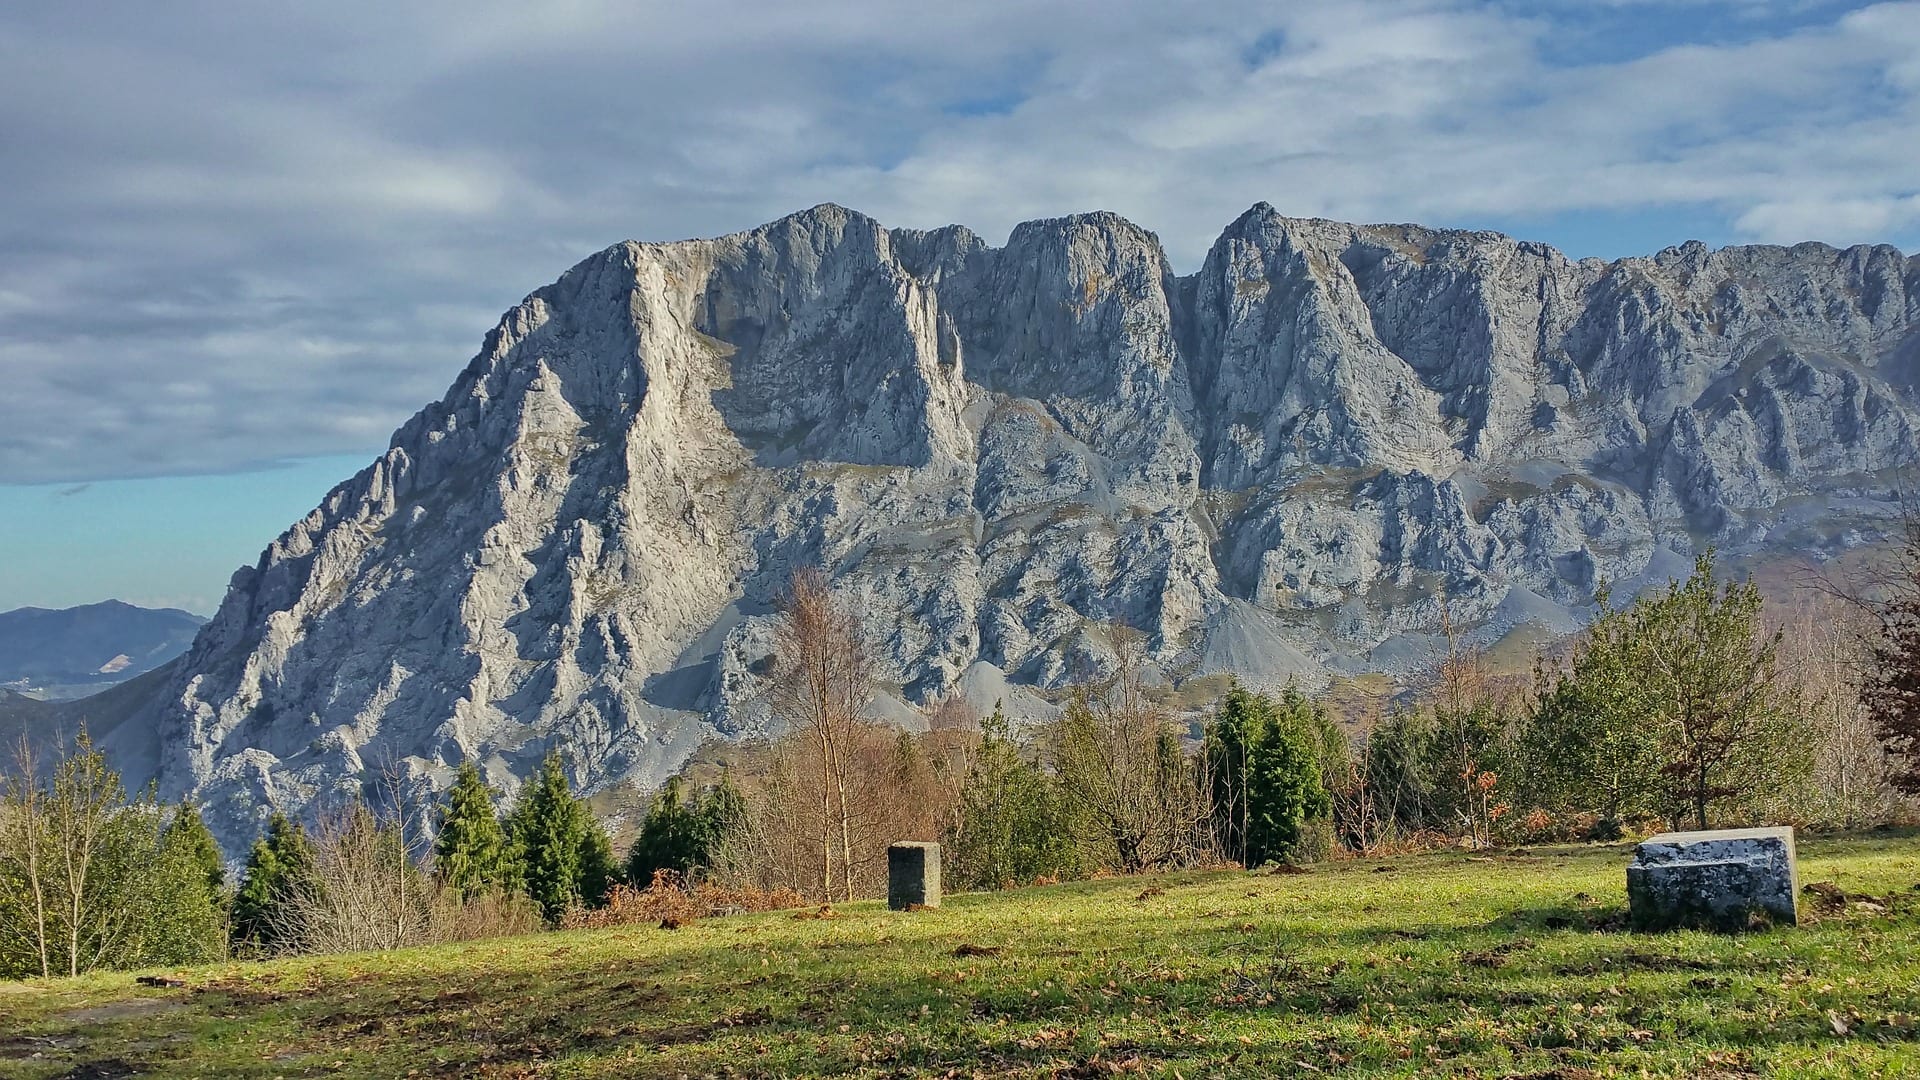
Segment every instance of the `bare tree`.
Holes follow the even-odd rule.
[[[1210,855],[1208,784],[1187,757],[1169,712],[1146,694],[1144,653],[1137,632],[1117,624],[1111,631],[1117,649],[1114,676],[1095,684],[1076,688],[1062,717],[1053,724],[1047,740],[1048,759],[1068,798],[1079,804],[1093,832],[1086,840],[1105,848],[1123,871],[1132,872],[1194,864]]]
[[[276,935],[298,953],[335,953],[396,949],[434,941],[434,909],[427,876],[410,858],[403,833],[394,825],[383,825],[363,803],[357,801],[326,819],[311,836],[313,852],[312,873],[297,886],[277,915]]]
[[[784,600],[776,632],[773,668],[767,694],[775,715],[809,743],[819,809],[817,847],[820,870],[818,887],[802,890],[826,897],[853,898],[854,814],[849,801],[856,730],[862,725],[874,691],[872,665],[857,616],[831,592],[824,574],[814,568],[797,573]]]
[[[1901,810],[1901,797],[1895,786],[1896,764],[1881,741],[1873,713],[1862,701],[1864,688],[1873,668],[1873,640],[1880,626],[1863,607],[1843,601],[1824,591],[1799,589],[1792,603],[1773,613],[1784,632],[1780,664],[1789,681],[1797,687],[1816,743],[1809,790],[1786,810],[1849,829],[1891,819]]]
[[[23,733],[15,748],[15,774],[0,793],[0,887],[7,895],[1,898],[21,907],[14,918],[0,919],[0,963],[10,956],[30,956],[36,961],[41,978],[50,977],[53,970],[50,931],[50,885],[46,868],[48,822],[33,745]]]

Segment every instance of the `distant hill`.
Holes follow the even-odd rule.
[[[56,700],[86,696],[155,669],[185,652],[206,619],[179,609],[147,609],[115,600],[61,610],[28,607],[0,613],[0,687],[29,697]]]

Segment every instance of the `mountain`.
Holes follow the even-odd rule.
[[[43,699],[73,698],[93,693],[153,669],[186,652],[206,618],[176,609],[146,609],[114,600],[61,610],[26,607],[0,613],[0,687]]]
[[[865,610],[891,689],[882,712],[913,722],[908,704],[955,691],[1032,712],[1049,707],[1034,694],[1108,662],[1110,619],[1138,626],[1170,678],[1230,670],[1264,683],[1367,670],[1403,671],[1430,658],[1443,615],[1489,639],[1517,626],[1571,631],[1603,580],[1627,591],[1679,572],[1709,543],[1739,558],[1824,557],[1884,535],[1920,420],[1920,262],[1891,247],[1681,247],[1608,264],[1490,233],[1289,219],[1262,203],[1228,226],[1195,274],[1176,275],[1153,234],[1107,212],[1027,223],[996,249],[963,227],[905,231],[826,205],[723,239],[621,244],[590,257],[507,313],[446,395],[400,428],[389,449],[235,575],[222,608],[107,739],[135,784],[154,776],[166,798],[195,793],[228,843],[253,835],[268,805],[304,809],[398,769],[424,792],[469,758],[509,788],[551,744],[571,747],[584,784],[659,779],[709,735],[738,738],[768,729],[754,689],[769,647],[771,606],[795,568],[818,564]]]

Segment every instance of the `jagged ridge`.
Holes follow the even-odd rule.
[[[1053,686],[1109,658],[1102,622],[1119,618],[1147,631],[1155,658],[1172,674],[1231,669],[1269,680],[1413,663],[1438,622],[1441,604],[1490,633],[1529,618],[1565,630],[1598,583],[1656,577],[1706,541],[1737,553],[1835,550],[1869,539],[1888,513],[1889,478],[1915,446],[1920,263],[1889,247],[1682,247],[1608,264],[1491,234],[1288,219],[1261,203],[1227,228],[1196,274],[1176,276],[1153,235],[1109,213],[1025,223],[998,249],[963,228],[895,230],[831,205],[721,239],[615,245],[510,310],[445,397],[397,431],[390,449],[236,575],[225,603],[139,720],[116,729],[129,772],[212,801],[223,837],[250,836],[267,804],[300,809],[395,765],[429,788],[470,758],[506,787],[553,741],[575,747],[582,782],[658,779],[705,737],[765,730],[753,689],[774,596],[796,566],[819,563],[866,608],[899,704],[958,690],[1045,710],[1020,684]]]

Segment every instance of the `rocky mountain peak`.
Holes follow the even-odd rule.
[[[236,574],[223,607],[114,739],[130,778],[203,799],[229,843],[249,838],[268,807],[311,809],[396,766],[428,790],[471,759],[507,788],[551,745],[565,746],[588,785],[657,781],[705,738],[753,735],[774,724],[757,692],[775,599],[796,568],[819,565],[866,613],[887,683],[882,714],[914,724],[914,705],[948,693],[1042,717],[1048,691],[1111,662],[1110,621],[1140,627],[1168,679],[1229,670],[1259,684],[1416,667],[1431,657],[1442,608],[1489,640],[1525,623],[1559,634],[1577,626],[1600,579],[1631,589],[1675,572],[1706,542],[1741,558],[1831,553],[1875,536],[1893,511],[1888,489],[1916,446],[1919,275],[1893,248],[1679,248],[1607,264],[1494,234],[1287,218],[1262,202],[1229,225],[1194,274],[1175,275],[1154,234],[1104,211],[1023,224],[998,248],[964,228],[897,230],[830,203],[719,239],[620,244],[591,256],[505,314],[444,397],[401,426],[389,449]]]

